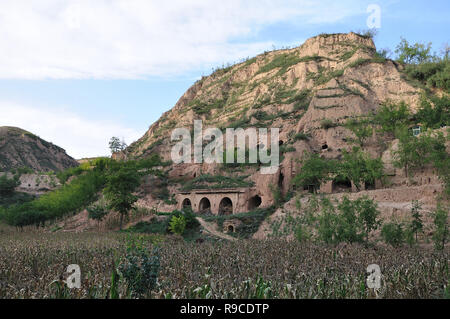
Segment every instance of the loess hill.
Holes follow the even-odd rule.
[[[78,162],[70,156],[66,154],[65,150],[44,140],[33,134],[22,129],[14,127],[0,127],[0,171],[8,171],[14,169],[26,167],[30,168],[35,171],[43,172],[46,171],[61,171],[71,167],[78,166]]]

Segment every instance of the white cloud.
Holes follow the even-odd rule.
[[[0,126],[14,126],[19,127],[39,136],[48,141],[65,149],[68,154],[77,159],[85,157],[107,156],[110,152],[108,148],[109,139],[113,136],[117,136],[125,140],[129,144],[142,136],[144,132],[139,132],[116,123],[97,121],[85,118],[79,115],[62,108],[42,108],[34,106],[20,105],[13,102],[5,101],[0,101],[0,114],[2,114],[0,121]]]
[[[0,1],[0,78],[36,79],[95,78],[123,79],[178,74],[200,67],[217,64],[253,55],[271,47],[271,41],[254,41],[250,40],[265,26],[279,22],[302,24],[332,23],[362,12],[357,0],[336,1],[290,0],[229,0],[225,1],[207,0],[172,0],[168,1],[132,0],[87,0],[71,1],[49,0]]]

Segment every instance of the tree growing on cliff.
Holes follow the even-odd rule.
[[[380,158],[376,159],[372,159],[368,154],[364,152],[358,147],[353,147],[351,152],[343,151],[343,157],[338,167],[338,173],[340,177],[352,181],[358,190],[358,191],[367,183],[374,184],[376,180],[383,178],[384,174],[384,166],[382,161]]]
[[[401,63],[408,64],[418,64],[426,62],[431,60],[432,56],[430,53],[432,44],[428,43],[427,45],[419,43],[412,44],[410,45],[406,39],[402,38],[401,37],[401,42],[397,46],[395,51],[398,55],[397,61]]]
[[[423,169],[428,164],[433,163],[435,167],[439,170],[442,161],[449,157],[445,146],[445,139],[442,133],[434,133],[430,131],[425,132],[416,137],[406,128],[398,131],[399,141],[398,150],[393,152],[394,158],[394,166],[400,168],[404,168],[407,176],[412,171],[418,169]]]
[[[380,126],[380,132],[387,133],[396,136],[398,128],[407,126],[409,119],[411,115],[409,111],[408,106],[405,102],[395,103],[388,101],[381,105],[374,117],[374,122]]]
[[[337,165],[335,160],[323,159],[318,154],[310,153],[306,153],[303,157],[301,161],[302,166],[300,173],[295,176],[293,180],[293,184],[297,186],[304,187],[312,187],[315,194],[319,188],[321,184],[331,179],[331,175],[334,171]]]
[[[122,141],[117,137],[112,137],[110,140],[109,145],[110,151],[111,149],[112,154],[122,151],[127,147],[127,145],[123,139]]]
[[[363,147],[365,143],[366,140],[372,135],[373,131],[372,125],[368,119],[362,119],[358,120],[356,119],[352,119],[348,121],[347,121],[345,125],[345,127],[352,131],[357,139],[353,140],[361,147]]]

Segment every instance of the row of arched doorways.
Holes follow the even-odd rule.
[[[219,206],[219,215],[229,215],[233,214],[233,205],[232,201],[229,197],[225,197],[220,201]],[[211,204],[210,200],[206,197],[203,197],[200,201],[198,205],[198,212],[202,214],[206,214],[211,213]],[[193,209],[191,200],[189,198],[185,198],[182,203],[182,208],[189,208]]]
[[[220,200],[219,204],[218,215],[230,215],[236,212],[232,201],[229,197],[224,197]],[[202,197],[198,203],[197,208],[197,212],[201,214],[207,214],[212,213],[212,207],[210,199],[207,197]],[[262,202],[261,196],[256,195],[249,199],[248,204],[248,211],[252,210],[260,206]],[[192,202],[190,198],[185,198],[182,203],[182,208],[189,208],[195,210]]]

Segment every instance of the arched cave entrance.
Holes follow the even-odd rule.
[[[305,185],[303,188],[304,191],[308,191],[307,192],[312,194],[315,193],[315,186],[313,185]]]
[[[352,186],[351,181],[347,179],[337,178],[338,179],[334,179],[332,183],[332,191],[337,193],[346,192],[351,192],[352,188]]]
[[[256,196],[251,197],[248,203],[248,210],[250,211],[260,206],[262,202],[262,200],[260,196],[258,195],[254,195]]]
[[[229,225],[227,228],[227,232],[229,233],[233,233],[234,231],[234,226],[233,225]]]
[[[322,150],[327,150],[328,149],[328,145],[326,143],[322,145]]]
[[[283,191],[284,175],[284,174],[280,172],[278,182],[278,188],[282,191]]]
[[[231,215],[233,212],[233,205],[231,199],[227,197],[226,197],[222,199],[219,205],[219,215]]]
[[[204,197],[206,198],[202,198],[199,204],[199,213],[206,214],[211,213],[211,204],[208,198]]]
[[[192,204],[189,198],[185,198],[182,203],[182,208],[185,209],[189,208],[192,209]]]
[[[376,188],[375,181],[368,181],[370,182],[365,182],[365,189],[368,190],[375,190]]]

